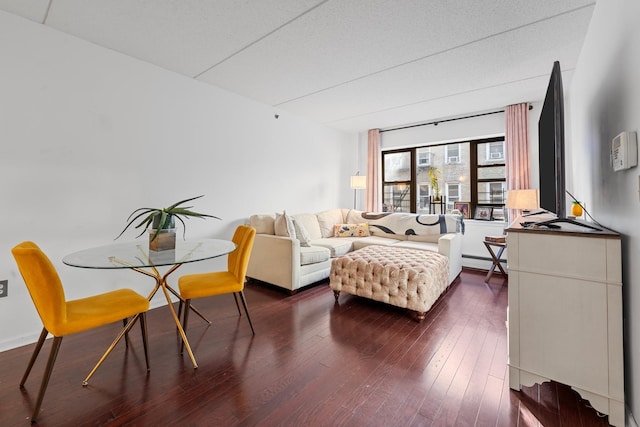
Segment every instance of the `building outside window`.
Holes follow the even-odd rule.
[[[470,203],[472,218],[477,206],[492,206],[496,220],[504,218],[504,207],[506,191],[506,177],[504,137],[492,138],[445,144],[439,144],[385,151],[382,153],[383,177],[383,207],[387,212],[440,213],[434,208],[436,196],[443,196],[446,200],[446,212],[451,211],[457,201]]]
[[[418,206],[416,212],[421,213],[429,213],[429,205],[431,193],[431,184],[428,182],[420,182],[418,185]]]
[[[412,190],[416,186],[412,184],[413,167],[412,166],[414,155],[413,151],[405,151],[390,152],[383,155],[383,210],[387,212],[412,212],[412,205],[415,203],[411,200]]]
[[[446,156],[445,164],[455,164],[461,162],[460,144],[451,144],[445,146]]]
[[[486,144],[486,160],[493,161],[504,161],[505,157],[505,152],[504,141],[499,141]]]
[[[431,150],[428,146],[427,148],[420,148],[417,150],[418,166],[430,166],[431,164]]]
[[[451,211],[450,210],[454,208],[454,202],[461,201],[460,197],[461,191],[461,183],[457,182],[455,183],[447,183],[446,188],[447,189],[446,194],[447,210]]]

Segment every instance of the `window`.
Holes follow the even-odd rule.
[[[489,206],[494,208],[494,217],[501,218],[506,196],[506,169],[504,161],[504,137],[498,137],[479,140],[417,147],[386,151],[382,152],[383,199],[384,211],[392,212],[434,213],[434,208],[430,203],[437,195],[446,196],[446,210],[450,212],[455,201],[469,202],[472,213],[477,206]]]
[[[504,219],[503,209],[506,198],[506,169],[504,157],[504,138],[497,140],[493,139],[477,143],[476,180],[476,205],[489,206],[494,207],[494,218],[499,219]]]
[[[446,188],[446,195],[447,209],[450,210],[454,208],[454,202],[460,201],[461,188],[461,184],[457,182],[458,183],[447,183]]]
[[[418,207],[417,212],[422,213],[429,213],[429,204],[431,193],[431,186],[429,182],[420,182],[418,185]]]
[[[383,210],[386,212],[412,212],[412,206],[416,203],[412,198],[412,187],[414,189],[412,177],[414,173],[413,162],[414,150],[402,150],[383,153]]]
[[[447,164],[451,164],[460,163],[461,161],[460,148],[460,144],[453,144],[449,145],[445,145],[446,161]]]
[[[486,144],[486,160],[491,161],[504,161],[505,157],[505,152],[504,141],[498,141],[496,142],[491,142]]]
[[[421,148],[417,150],[418,165],[419,167],[424,166],[430,166],[431,164],[431,152],[430,148]]]

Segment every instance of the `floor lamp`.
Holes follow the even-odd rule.
[[[355,176],[351,176],[350,179],[350,185],[351,187],[354,191],[354,209],[356,209],[356,194],[357,190],[365,189],[366,187],[366,176],[360,176],[358,171]]]

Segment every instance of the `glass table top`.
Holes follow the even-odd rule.
[[[146,267],[166,266],[200,261],[225,255],[235,250],[236,246],[232,241],[217,239],[200,239],[184,241],[176,240],[176,250],[150,251],[148,241],[144,240],[118,243],[82,250],[68,255],[63,258],[63,263],[70,266],[84,268],[107,269],[141,268]]]

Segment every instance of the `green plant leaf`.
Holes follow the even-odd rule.
[[[214,218],[220,220],[217,216],[195,212],[191,210],[193,206],[180,206],[183,204],[196,199],[203,197],[204,195],[199,196],[185,199],[173,204],[168,207],[162,209],[156,208],[147,208],[147,207],[135,209],[128,217],[126,226],[116,238],[117,240],[128,229],[135,223],[142,218],[142,220],[133,228],[141,229],[141,233],[137,237],[142,236],[149,227],[153,227],[154,220],[159,216],[159,220],[157,222],[159,225],[151,239],[152,240],[156,238],[161,229],[163,229],[171,217],[176,218],[183,224],[183,239],[186,235],[186,225],[183,218],[195,217],[198,218]]]
[[[178,202],[164,209],[168,210],[171,210],[182,204],[190,201],[195,200],[204,196],[205,195],[200,195],[200,196],[189,198]]]

